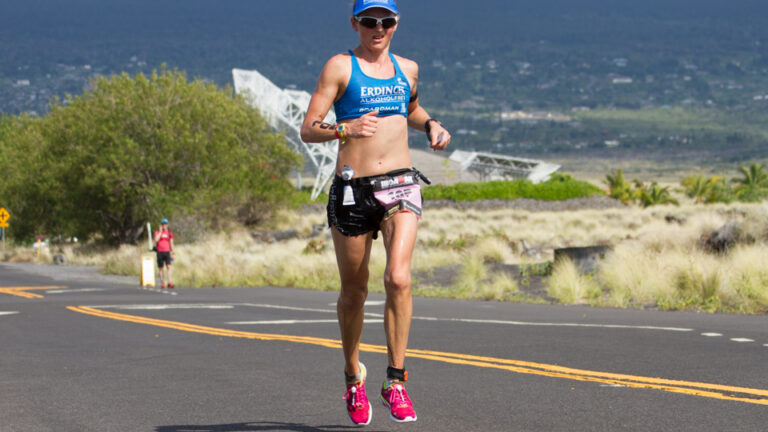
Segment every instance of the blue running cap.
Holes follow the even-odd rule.
[[[168,219],[164,218],[161,220],[161,224],[168,224]]]
[[[353,9],[353,16],[358,15],[368,9],[373,8],[381,8],[386,9],[394,13],[400,15],[396,5],[395,0],[356,0]]]

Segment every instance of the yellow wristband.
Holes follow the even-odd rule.
[[[335,135],[337,139],[339,139],[340,143],[344,144],[346,140],[345,131],[345,126],[344,124],[340,124],[336,127],[335,131]]]

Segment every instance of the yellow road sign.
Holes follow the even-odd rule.
[[[6,224],[8,220],[10,217],[10,215],[5,208],[0,208],[0,224]]]
[[[0,228],[5,228],[9,227],[9,224],[6,222],[0,222]]]

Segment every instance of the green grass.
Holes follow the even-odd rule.
[[[481,183],[459,183],[451,186],[441,185],[430,186],[423,189],[422,193],[425,200],[444,199],[456,201],[474,201],[482,199],[491,199],[512,200],[522,198],[551,201],[564,200],[589,196],[604,193],[600,188],[587,182],[576,180],[569,175],[555,174],[550,180],[538,184],[522,179],[511,181],[493,181]]]

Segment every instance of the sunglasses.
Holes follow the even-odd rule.
[[[394,27],[397,23],[399,19],[399,16],[387,17],[383,18],[379,18],[367,16],[355,16],[355,20],[363,26],[367,28],[372,29],[376,28],[380,23],[383,29],[388,29]]]

